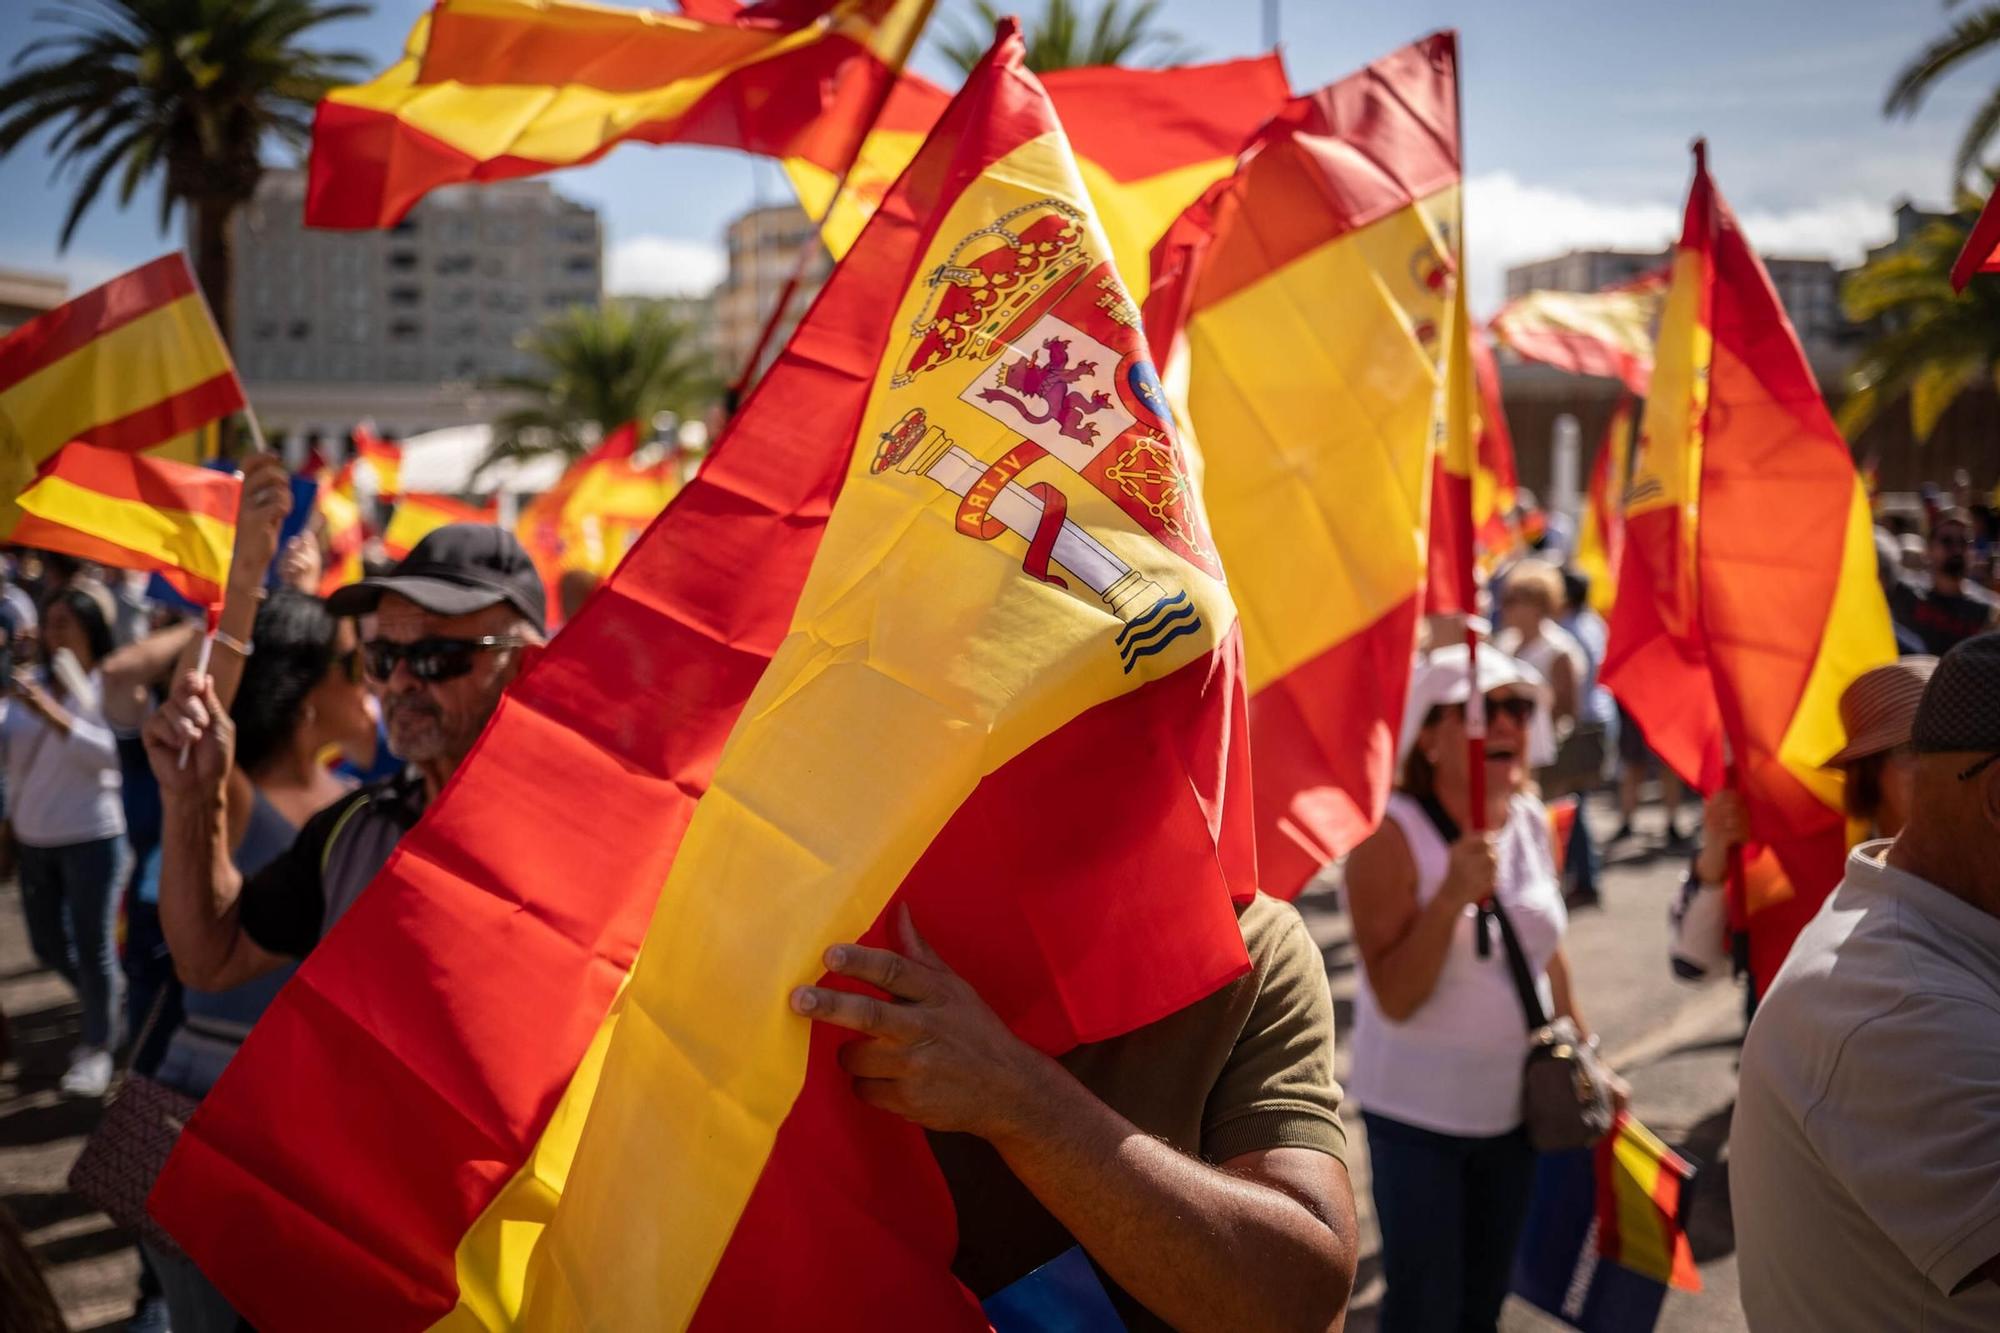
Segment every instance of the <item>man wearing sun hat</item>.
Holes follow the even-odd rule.
[[[1915,776],[1908,822],[1895,840],[1864,843],[1851,854],[1843,883],[1801,935],[1759,1009],[1743,1051],[1731,1146],[1731,1187],[1744,1307],[1754,1330],[2000,1329],[2000,633],[1965,640],[1942,658],[1925,688],[1911,732]]]

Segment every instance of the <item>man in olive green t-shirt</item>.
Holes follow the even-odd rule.
[[[1238,912],[1252,971],[1207,997],[1137,1031],[1049,1058],[1020,1041],[918,936],[906,910],[899,914],[900,952],[837,944],[825,956],[829,972],[870,983],[894,997],[888,1001],[809,985],[793,992],[794,1011],[863,1033],[840,1053],[860,1099],[926,1127],[959,1211],[958,1276],[982,1301],[1076,1246],[1089,1257],[1128,1329],[1324,1328],[1338,1326],[1356,1270],[1356,1228],[1333,1065],[1333,1011],[1320,955],[1294,908],[1261,894]]]

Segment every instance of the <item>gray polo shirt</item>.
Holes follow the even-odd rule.
[[[2000,1288],[1976,1274],[2000,1249],[2000,920],[1930,883],[1883,864],[1888,841],[1859,846],[1850,856],[1845,880],[1800,936],[1757,1013],[1744,1049],[1730,1144],[1730,1177],[1743,1303],[1753,1331],[2000,1330]]]

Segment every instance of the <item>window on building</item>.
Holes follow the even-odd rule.
[[[287,336],[293,341],[303,341],[310,337],[311,329],[310,321],[302,319],[292,320],[287,329]]]
[[[440,255],[434,263],[434,271],[441,275],[456,275],[471,274],[473,267],[473,258],[471,254],[462,252]]]
[[[417,253],[413,250],[401,249],[390,251],[387,256],[387,262],[390,269],[396,272],[412,272],[416,270],[419,261]]]
[[[594,274],[597,268],[597,263],[594,257],[583,255],[576,255],[567,259],[564,265],[564,271],[571,276],[586,276]]]
[[[421,303],[421,290],[413,286],[398,286],[390,289],[388,294],[390,303],[393,307],[404,308],[413,307]]]
[[[406,342],[414,341],[421,337],[422,327],[420,321],[405,318],[393,320],[388,327],[391,341]]]
[[[418,220],[413,217],[406,217],[391,228],[392,234],[402,236],[414,235],[418,229]]]

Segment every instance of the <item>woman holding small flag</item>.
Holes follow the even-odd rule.
[[[81,1097],[102,1097],[111,1078],[122,985],[115,938],[117,896],[126,881],[128,856],[116,741],[102,714],[103,679],[98,663],[114,649],[108,593],[74,582],[48,600],[41,613],[40,671],[17,666],[0,707],[0,747],[5,751],[10,820],[19,846],[22,898],[32,949],[43,966],[59,972],[77,988],[83,1011],[82,1039],[60,1084],[65,1094]]]
[[[1498,1320],[1530,1194],[1536,1157],[1523,1123],[1523,1063],[1543,1015],[1569,1019],[1586,1040],[1561,943],[1567,926],[1546,808],[1529,790],[1529,740],[1548,703],[1547,686],[1532,666],[1489,647],[1477,654],[1477,684],[1487,715],[1483,817],[1473,819],[1466,714],[1473,686],[1464,645],[1439,649],[1415,668],[1401,731],[1402,772],[1380,828],[1352,852],[1345,869],[1344,892],[1364,978],[1355,1003],[1352,1091],[1366,1121],[1387,1288],[1380,1325],[1388,1333],[1491,1329]],[[1517,991],[1509,953],[1517,951],[1537,991],[1535,1016]]]

